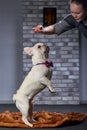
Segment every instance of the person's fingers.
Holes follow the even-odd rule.
[[[43,26],[41,25],[37,25],[36,27],[32,28],[35,32],[40,32],[43,28]]]

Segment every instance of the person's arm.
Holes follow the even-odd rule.
[[[33,29],[36,33],[49,34],[55,34],[54,25],[46,26],[48,27],[44,27],[41,25],[39,25],[33,28]]]
[[[41,25],[39,25],[32,29],[37,33],[48,34],[55,34],[59,35],[67,31],[73,29],[71,28],[76,28],[74,27],[76,26],[72,25],[72,21],[71,16],[67,16],[67,17],[60,21],[52,25],[45,27],[44,27]],[[70,22],[70,23],[66,21],[68,20],[65,19],[71,19],[69,20]]]

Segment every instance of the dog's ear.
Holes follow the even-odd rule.
[[[32,56],[33,54],[32,53],[32,49],[29,47],[25,47],[24,49],[24,53],[25,51],[28,55]]]

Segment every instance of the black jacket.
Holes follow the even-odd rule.
[[[87,22],[87,19],[83,20],[85,21],[78,22],[74,19],[72,15],[68,15],[64,20],[74,28],[75,27],[79,29],[80,33],[82,33],[86,38],[87,36],[87,24],[86,26]],[[86,20],[86,24],[85,22]]]
[[[62,20],[55,24],[54,25],[55,32],[59,35],[64,32],[70,30],[74,28],[78,28],[81,34],[82,33],[86,38],[87,36],[87,19],[82,20],[84,21],[78,22],[76,21],[70,13],[69,15],[68,15]]]

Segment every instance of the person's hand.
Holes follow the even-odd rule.
[[[34,32],[38,33],[42,33],[43,31],[43,26],[41,25],[37,25],[37,26],[33,28]]]

